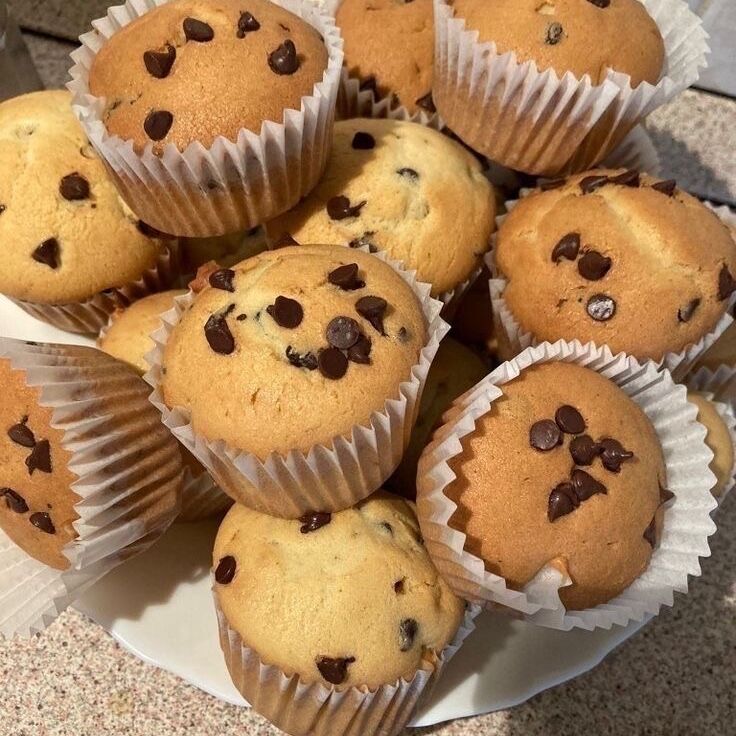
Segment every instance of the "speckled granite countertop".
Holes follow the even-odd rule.
[[[693,583],[689,597],[678,596],[674,610],[668,610],[623,645],[592,672],[509,710],[408,733],[420,735],[465,736],[632,735],[647,734],[727,736],[736,726],[736,494],[727,500],[719,516],[719,532],[712,542],[712,556],[703,562],[703,576]],[[254,713],[222,703],[169,674],[144,664],[118,647],[102,629],[75,612],[67,612],[44,634],[29,642],[0,642],[0,736],[98,736],[104,733],[143,736],[189,736],[214,733],[220,736],[277,736],[280,732]],[[726,203],[736,203],[736,101],[691,90],[650,117],[648,128],[661,156],[665,174],[700,196]],[[103,0],[11,0],[9,4],[27,29],[72,38],[108,4]],[[74,45],[32,32],[25,37],[46,85],[62,86],[69,52]]]

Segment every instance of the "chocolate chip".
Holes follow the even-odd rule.
[[[187,41],[192,41],[202,43],[211,41],[214,37],[214,31],[210,25],[197,19],[190,17],[186,17],[183,22],[183,29]]]
[[[378,251],[378,247],[370,240],[371,236],[375,234],[374,231],[368,231],[358,238],[351,240],[348,245],[352,248],[363,248],[367,247],[370,253],[375,253]]]
[[[719,272],[718,291],[718,296],[720,300],[724,300],[730,297],[736,289],[736,281],[732,276],[728,267],[724,264]]]
[[[299,326],[303,319],[303,309],[300,303],[293,299],[282,296],[277,296],[273,305],[269,305],[266,309],[267,312],[279,326],[289,329],[293,329]]]
[[[159,141],[165,138],[169,131],[173,123],[173,116],[171,112],[164,110],[153,110],[147,116],[144,122],[144,130],[147,136],[152,140]]]
[[[591,465],[599,453],[599,448],[596,442],[587,434],[583,434],[573,438],[569,447],[572,458],[576,465],[587,466]]]
[[[583,194],[590,194],[608,183],[609,180],[607,176],[603,175],[595,175],[583,178],[580,182],[580,188]]]
[[[352,141],[352,148],[358,150],[372,150],[375,146],[375,140],[373,136],[366,132],[359,131],[354,134]]]
[[[581,242],[580,237],[580,233],[574,232],[570,232],[561,238],[552,250],[552,262],[557,263],[563,258],[573,261],[577,258],[579,251]]]
[[[326,378],[332,380],[338,380],[344,376],[348,367],[348,360],[342,351],[333,347],[320,350],[318,357],[318,367],[322,375]]]
[[[45,265],[54,270],[58,268],[60,259],[60,246],[58,240],[52,237],[41,243],[32,253],[32,258],[37,262]]]
[[[405,178],[409,179],[413,181],[418,181],[419,175],[417,171],[411,168],[405,167],[397,170],[397,174]]]
[[[62,197],[69,201],[83,200],[88,198],[90,194],[90,188],[89,183],[86,178],[76,172],[63,176],[60,182],[59,190]]]
[[[405,593],[405,578],[402,578],[394,583],[393,587],[395,593],[400,595]]]
[[[12,426],[7,432],[8,437],[17,444],[27,448],[31,448],[35,446],[36,443],[35,438],[33,433],[27,425],[27,416],[22,421]]]
[[[360,326],[356,321],[349,317],[343,316],[339,316],[332,319],[327,326],[326,331],[327,340],[330,345],[341,350],[346,350],[356,344],[361,334],[361,330]]]
[[[175,61],[176,57],[176,51],[175,47],[167,43],[164,51],[156,50],[149,50],[144,53],[143,58],[144,64],[149,74],[155,78],[162,79],[168,76]]]
[[[292,40],[287,40],[268,55],[268,63],[273,72],[279,75],[290,75],[296,72],[300,65],[295,46]]]
[[[249,12],[245,11],[240,14],[238,22],[237,37],[243,39],[248,32],[253,32],[259,30],[261,26],[257,19]]]
[[[356,311],[370,323],[381,335],[385,335],[383,321],[387,307],[387,301],[381,297],[371,296],[366,296],[358,300],[355,305]]]
[[[23,497],[15,491],[9,488],[0,488],[0,498],[4,497],[7,508],[15,513],[22,514],[26,513],[29,509],[28,505]]]
[[[344,290],[348,291],[360,289],[365,286],[365,282],[358,278],[358,266],[355,262],[338,267],[328,274],[328,282]]]
[[[383,521],[381,522],[380,522],[379,526],[391,536],[393,537],[394,535],[394,531],[393,527],[389,522]]]
[[[612,262],[610,258],[603,255],[596,251],[587,251],[577,263],[578,271],[583,278],[590,281],[596,281],[601,279],[607,274],[610,269]]]
[[[409,342],[410,338],[409,332],[406,328],[402,326],[397,333],[397,338],[401,343],[405,343]]]
[[[299,245],[299,244],[290,233],[284,233],[273,243],[272,248],[277,249],[290,246]]]
[[[215,578],[217,583],[223,585],[231,583],[234,578],[237,571],[237,564],[236,559],[232,556],[229,555],[222,558],[219,562],[215,572]]]
[[[355,657],[340,658],[336,658],[321,656],[316,659],[316,665],[323,678],[328,682],[335,685],[340,685],[346,680],[348,675],[347,671],[349,665],[355,662]]]
[[[432,95],[431,91],[425,95],[417,99],[415,103],[418,107],[431,114],[436,113],[436,107],[433,101]]]
[[[586,472],[576,468],[571,472],[571,480],[572,486],[580,502],[585,501],[595,494],[606,494],[607,490],[605,486]]]
[[[349,200],[345,195],[339,195],[328,200],[326,207],[328,215],[331,219],[337,221],[352,217],[357,217],[366,203],[365,199],[352,207]]]
[[[47,534],[53,535],[57,532],[49,514],[45,512],[36,512],[30,516],[29,520],[32,525]]]
[[[562,440],[560,431],[556,423],[548,419],[535,422],[530,428],[529,439],[530,445],[535,449],[544,452],[551,450],[558,446]]]
[[[209,275],[209,283],[212,287],[229,292],[235,292],[233,281],[236,273],[231,269],[220,269]]]
[[[280,22],[278,24],[282,30],[283,30],[288,33],[290,33],[290,28],[284,24]]]
[[[557,45],[562,40],[564,33],[562,25],[557,22],[553,22],[548,26],[545,38],[545,43],[548,45]]]
[[[555,417],[555,421],[558,427],[564,432],[570,434],[580,434],[585,431],[586,425],[584,419],[578,410],[572,406],[568,405],[562,405],[556,412]]]
[[[570,513],[579,506],[579,501],[570,482],[562,482],[550,494],[548,500],[548,521],[553,522],[560,517]]]
[[[213,351],[219,354],[226,355],[232,354],[235,349],[235,343],[224,314],[212,314],[208,319],[204,327],[205,336],[209,345]]]
[[[620,471],[622,463],[633,458],[634,453],[627,450],[622,446],[620,442],[612,438],[604,438],[599,442],[601,458],[603,464],[606,469],[617,474]]]
[[[567,180],[563,178],[558,179],[554,179],[542,180],[539,183],[539,189],[542,191],[548,191],[560,188],[564,186],[567,182]]]
[[[303,534],[313,532],[325,526],[331,522],[331,513],[325,512],[309,512],[298,518],[302,525],[299,530]]]
[[[0,204],[0,215],[4,213],[5,212],[7,208],[6,205],[2,204]]]
[[[596,321],[608,321],[615,315],[616,309],[616,303],[610,296],[603,294],[595,294],[587,301],[586,309],[589,316]]]
[[[174,236],[169,235],[160,231],[141,220],[138,220],[136,227],[144,236],[154,239],[174,239]]]
[[[610,3],[610,0],[587,0],[592,4],[596,6],[596,7],[605,9],[605,8],[609,7]]]
[[[660,500],[660,506],[664,505],[674,498],[675,498],[675,494],[671,491],[663,487],[660,482],[659,486]]]
[[[611,184],[636,188],[640,186],[640,175],[637,170],[631,169],[609,179],[609,183]]]
[[[366,91],[368,90],[373,92],[376,97],[378,93],[377,90],[377,82],[375,76],[371,75],[361,81],[359,85],[359,91]]]
[[[666,195],[667,196],[672,197],[676,190],[676,180],[666,180],[655,183],[651,188],[658,192]]]
[[[654,549],[657,543],[656,534],[656,516],[652,518],[650,523],[643,533],[643,537],[650,545]]]
[[[315,370],[318,366],[318,361],[316,356],[311,352],[301,354],[289,345],[286,349],[286,356],[290,363],[296,367],[303,368],[310,370]]]
[[[418,632],[419,626],[416,620],[411,618],[408,618],[401,621],[399,627],[399,647],[401,652],[407,652],[413,647],[417,632]]]
[[[46,473],[52,473],[52,468],[50,450],[50,444],[48,440],[41,440],[35,444],[30,454],[25,461],[30,476],[36,470]]]
[[[701,302],[700,298],[695,298],[686,305],[678,310],[677,317],[679,322],[684,323],[689,322]]]
[[[347,350],[347,356],[349,361],[359,364],[371,364],[370,355],[372,345],[370,339],[366,336],[361,334],[357,342]]]

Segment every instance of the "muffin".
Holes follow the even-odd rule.
[[[212,261],[216,262],[222,267],[229,267],[245,259],[263,252],[266,248],[265,235],[261,227],[257,227],[250,231],[209,238],[188,238],[183,240],[181,244],[183,269],[188,275],[195,275],[200,266]]]
[[[329,243],[354,246],[367,245],[384,252],[409,270],[416,271],[418,280],[431,284],[433,296],[448,300],[454,291],[466,283],[481,264],[482,255],[487,251],[495,214],[493,191],[476,159],[455,142],[435,131],[415,123],[392,120],[357,119],[337,122],[332,152],[327,169],[315,190],[292,210],[267,224],[267,236],[272,243],[288,234],[298,243]]]
[[[131,7],[96,23],[97,34],[85,37],[71,76],[80,118],[111,168],[125,199],[158,229],[190,237],[207,237],[249,229],[292,205],[313,186],[325,162],[342,55],[333,21],[315,6],[295,0],[284,2],[286,8],[266,0],[251,0],[247,10],[236,0],[175,0],[139,12]]]
[[[661,181],[632,171],[596,170],[546,184],[517,203],[499,228],[494,256],[500,282],[493,282],[494,310],[499,315],[513,352],[520,350],[523,343],[575,339],[609,345],[612,351],[660,361],[680,371],[707,347],[705,336],[711,341],[731,322],[726,313],[736,286],[736,245],[728,229],[709,208],[675,186],[675,181]]]
[[[121,199],[102,162],[93,151],[70,108],[71,96],[63,90],[31,93],[0,103],[0,239],[4,244],[4,259],[0,277],[0,291],[29,313],[59,328],[74,332],[95,333],[105,324],[110,313],[117,307],[172,283],[178,276],[178,245],[137,218]]]
[[[408,684],[435,679],[443,663],[443,652],[455,637],[463,617],[465,603],[451,592],[432,564],[422,544],[413,506],[402,500],[380,492],[355,507],[335,514],[310,514],[296,521],[278,519],[235,505],[225,519],[217,535],[213,556],[215,601],[219,610],[221,643],[234,684],[257,711],[291,734],[324,733],[397,734],[408,720],[423,686],[411,688]],[[311,721],[318,709],[326,710],[319,721],[330,723],[329,731]],[[278,681],[290,677],[292,687],[279,687]],[[360,730],[350,717],[361,711]],[[344,694],[342,698],[329,697],[336,690]],[[295,700],[292,693],[298,687],[301,696]]]
[[[177,314],[161,339],[150,379],[157,391],[153,399],[161,406],[165,421],[205,465],[222,488],[238,502],[271,514],[295,519],[307,511],[334,511],[351,505],[378,488],[397,466],[416,415],[416,405],[432,358],[446,326],[438,317],[439,305],[406,274],[401,274],[376,256],[326,245],[286,247],[251,258],[231,268],[212,272],[203,291],[177,303]]]
[[[423,113],[427,119],[436,113],[431,94],[434,53],[433,0],[415,0],[409,3],[392,0],[337,0],[336,21],[344,40],[345,66],[348,77],[358,84],[342,84],[337,108],[343,117],[371,116],[372,105],[367,109],[361,105],[356,91],[371,91],[374,103],[389,98],[389,108],[403,107],[413,119]]]

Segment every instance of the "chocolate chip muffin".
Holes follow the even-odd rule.
[[[277,519],[237,505],[227,515],[218,533],[213,554],[216,600],[229,625],[266,663],[298,675],[304,683],[318,682],[341,689],[364,686],[372,689],[412,676],[421,668],[433,667],[439,654],[455,636],[464,613],[464,603],[454,595],[436,571],[422,544],[413,507],[401,499],[380,492],[355,507],[335,514],[312,514],[298,520]],[[290,600],[293,604],[284,608],[282,601]]]
[[[314,85],[322,80],[327,64],[327,50],[318,32],[302,19],[268,0],[249,0],[247,9],[238,0],[174,0],[151,10],[118,31],[99,51],[90,70],[89,87],[92,95],[107,100],[103,121],[109,133],[131,142],[138,153],[150,144],[158,154],[171,142],[181,151],[195,141],[209,148],[219,135],[235,142],[242,128],[258,134],[264,121],[282,122],[285,110],[300,110],[302,97],[312,95]]]
[[[355,119],[336,123],[332,152],[327,169],[316,189],[294,209],[266,224],[270,242],[277,244],[288,236],[298,243],[330,243],[353,246],[369,245],[373,249],[381,250],[410,270],[416,270],[418,280],[432,284],[432,296],[447,295],[468,280],[480,265],[482,256],[488,248],[495,214],[493,191],[476,159],[461,146],[440,133],[416,123],[392,120]]]
[[[44,91],[25,95],[0,103],[0,241],[4,242],[0,290],[29,312],[61,328],[78,332],[97,332],[115,307],[170,283],[177,277],[176,244],[140,221],[123,202],[105,168],[92,149],[71,110],[68,91]]]
[[[608,345],[614,353],[622,351],[637,357],[658,360],[686,349],[714,330],[724,316],[736,286],[736,245],[728,228],[703,204],[677,187],[674,181],[662,181],[633,171],[595,170],[562,180],[550,181],[520,201],[501,225],[494,254],[499,275],[508,282],[500,295],[522,333],[530,333],[535,341],[555,341],[560,338]]]
[[[360,90],[371,89],[377,99],[391,96],[393,102],[406,108],[410,114],[422,111],[431,115],[435,112],[431,91],[434,50],[434,34],[432,0],[414,0],[410,2],[397,2],[393,0],[341,0],[335,18],[344,39],[345,63],[349,76],[360,79]]]
[[[502,576],[510,588],[520,590],[548,563],[565,571],[573,583],[559,591],[567,610],[583,610],[614,599],[646,569],[661,532],[663,505],[669,498],[663,452],[654,428],[642,410],[611,381],[589,369],[569,363],[551,362],[533,365],[522,371],[519,377],[500,386],[503,395],[494,401],[491,410],[477,420],[474,431],[462,438],[462,452],[449,462],[456,477],[443,491],[458,507],[449,521],[450,527],[467,535],[465,549],[482,560],[487,571]]]

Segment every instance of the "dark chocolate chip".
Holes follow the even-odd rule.
[[[583,278],[590,281],[596,281],[602,279],[609,271],[612,263],[611,259],[594,250],[592,251],[587,251],[577,263],[578,271]]]
[[[313,532],[325,526],[331,522],[331,513],[327,512],[309,512],[298,518],[301,523],[300,532],[303,534]]]
[[[563,258],[573,261],[577,258],[580,248],[581,241],[580,238],[580,233],[574,232],[570,232],[561,238],[552,250],[552,262],[557,263]]]
[[[168,133],[173,123],[173,114],[165,110],[153,110],[147,116],[144,122],[144,131],[149,138],[154,141],[159,141],[164,139]]]
[[[32,258],[37,262],[45,265],[53,269],[58,269],[60,258],[60,246],[58,240],[52,237],[43,242],[33,251]]]
[[[727,266],[724,264],[719,272],[718,289],[718,296],[720,300],[724,300],[730,297],[736,289],[736,283]]]
[[[208,319],[204,327],[205,336],[209,345],[213,351],[219,354],[226,355],[232,354],[235,349],[235,342],[226,320],[225,314],[212,314]]]
[[[608,321],[615,315],[616,309],[616,304],[613,298],[604,294],[595,294],[587,301],[586,310],[589,316],[596,321]]]
[[[220,269],[209,275],[209,284],[214,288],[233,293],[235,290],[233,282],[236,273],[231,269]]]
[[[611,184],[636,188],[640,186],[640,173],[636,170],[632,169],[624,172],[609,179],[609,183]]]
[[[7,208],[6,205],[2,204],[0,204],[0,215],[4,213],[5,212]]]
[[[341,685],[347,678],[348,674],[347,670],[349,665],[355,662],[355,657],[336,658],[321,656],[316,659],[316,665],[323,678],[328,682],[335,685]]]
[[[343,316],[339,316],[332,319],[327,326],[326,331],[326,337],[328,342],[331,346],[342,350],[346,350],[356,344],[361,334],[361,330],[360,326],[356,321],[349,317]]]
[[[279,22],[278,24],[282,30],[288,33],[290,33],[290,28],[284,24]]]
[[[45,533],[52,535],[57,532],[49,514],[45,512],[36,512],[31,515],[29,519],[31,524]]]
[[[364,200],[353,206],[350,204],[350,200],[344,195],[339,195],[328,200],[326,207],[328,215],[331,219],[337,221],[352,217],[358,216],[361,210],[367,202]]]
[[[555,421],[557,425],[563,432],[574,435],[584,433],[586,426],[584,419],[580,413],[575,407],[568,405],[562,405],[556,412],[555,417]]]
[[[406,652],[412,649],[419,627],[416,619],[408,618],[401,621],[399,627],[399,647],[401,652]]]
[[[617,474],[620,471],[622,463],[634,457],[634,453],[625,449],[618,440],[611,438],[604,438],[599,443],[601,458],[603,464],[606,469]]]
[[[400,342],[405,344],[410,340],[410,336],[408,330],[402,326],[397,333],[397,338]]]
[[[240,14],[238,22],[237,37],[243,39],[248,32],[253,32],[259,30],[261,26],[257,19],[249,12],[245,11]]]
[[[366,296],[358,300],[355,305],[356,311],[370,323],[381,335],[385,335],[383,321],[387,307],[387,301],[381,297],[371,296]]]
[[[560,444],[562,440],[560,431],[556,423],[548,419],[535,422],[531,427],[529,434],[529,441],[531,446],[535,449],[544,452],[552,450]]]
[[[605,9],[605,8],[609,7],[610,3],[610,0],[588,0],[589,2],[599,8]]]
[[[383,521],[378,525],[391,536],[395,535],[394,534],[394,530],[393,527],[389,522]]]
[[[357,342],[347,350],[347,356],[349,361],[359,364],[371,364],[370,355],[372,345],[370,339],[366,336],[361,334]]]
[[[419,179],[419,175],[417,171],[411,168],[407,167],[402,168],[397,170],[397,174],[405,178],[409,179],[413,181],[417,181]]]
[[[293,299],[282,296],[277,296],[274,303],[266,308],[267,312],[279,326],[289,329],[294,329],[300,325],[303,319],[303,309],[300,303]]]
[[[400,595],[405,593],[405,578],[402,578],[394,583],[393,587],[395,593]]]
[[[338,267],[328,274],[328,282],[344,290],[348,291],[360,289],[365,286],[365,282],[358,278],[358,266],[355,262]]]
[[[599,453],[599,448],[596,442],[587,434],[583,434],[573,438],[569,447],[572,458],[576,465],[585,466],[591,465]]]
[[[231,583],[234,578],[237,571],[237,564],[236,559],[232,556],[229,555],[224,557],[220,560],[215,572],[215,578],[217,583],[223,585]]]
[[[26,423],[28,417],[24,417],[24,420],[12,426],[7,432],[10,439],[17,444],[27,448],[31,448],[35,446],[36,443],[34,435]]]
[[[303,368],[310,370],[315,370],[318,366],[318,361],[316,356],[311,352],[301,354],[289,345],[286,349],[286,356],[290,363],[296,367]]]
[[[299,68],[300,64],[295,45],[291,39],[287,40],[270,53],[268,57],[268,63],[273,72],[279,75],[290,75],[296,72]]]
[[[290,246],[299,245],[299,244],[293,237],[290,233],[284,233],[273,243],[272,248],[277,249]]]
[[[29,509],[28,505],[23,497],[15,491],[9,488],[0,488],[0,498],[4,497],[7,508],[15,513],[22,514],[26,513]]]
[[[60,182],[59,190],[62,197],[68,201],[83,200],[87,199],[90,194],[90,188],[89,183],[85,177],[76,172],[63,176]]]
[[[338,380],[344,376],[348,368],[348,360],[342,351],[333,347],[320,350],[318,357],[318,367],[322,375],[326,378],[332,380]]]
[[[375,234],[374,231],[366,231],[361,237],[351,240],[348,245],[352,248],[363,248],[367,247],[370,253],[375,253],[378,251],[378,247],[370,240],[371,236]]]
[[[609,180],[607,176],[603,175],[595,175],[583,178],[580,182],[580,188],[583,194],[590,194],[608,183]]]
[[[136,225],[138,230],[145,236],[154,239],[174,239],[174,236],[169,235],[160,231],[141,220],[139,220]]]
[[[556,45],[563,39],[564,33],[562,25],[557,22],[553,22],[548,27],[546,32],[545,41],[546,45]]]
[[[175,61],[176,57],[176,51],[175,47],[167,43],[164,50],[149,50],[145,52],[143,56],[144,64],[149,74],[155,78],[162,79],[168,76]]]
[[[375,146],[375,140],[373,136],[366,132],[359,131],[354,134],[352,141],[352,148],[358,150],[372,150]]]
[[[542,191],[548,191],[560,188],[564,186],[567,182],[567,180],[563,178],[553,179],[541,180],[539,183],[539,189]]]
[[[362,80],[359,85],[359,91],[366,91],[368,90],[373,92],[376,97],[378,95],[377,86],[377,82],[375,76],[371,75]]]
[[[214,31],[210,25],[197,19],[190,17],[186,17],[183,22],[183,28],[187,41],[192,41],[202,43],[211,41],[214,37]]]
[[[50,444],[48,440],[41,440],[35,444],[31,452],[25,461],[30,476],[36,470],[46,473],[52,473],[52,466],[50,452]]]
[[[675,180],[665,180],[653,184],[651,188],[658,192],[670,197],[674,195],[677,185]]]
[[[571,481],[574,491],[581,503],[596,494],[607,494],[606,487],[586,472],[576,468],[571,472]]]
[[[650,545],[654,549],[657,543],[656,534],[656,516],[652,518],[650,523],[643,533],[643,537]]]
[[[428,113],[432,114],[436,113],[436,107],[433,100],[431,91],[425,95],[417,99],[415,103],[418,107],[422,109]]]
[[[689,322],[701,302],[700,298],[695,298],[686,305],[678,310],[677,317],[679,322],[684,323]]]
[[[548,521],[553,522],[560,517],[570,513],[578,507],[579,501],[570,482],[562,482],[550,494],[548,500]]]
[[[675,497],[675,494],[671,491],[663,487],[660,482],[659,486],[660,500],[660,506],[666,504]]]

